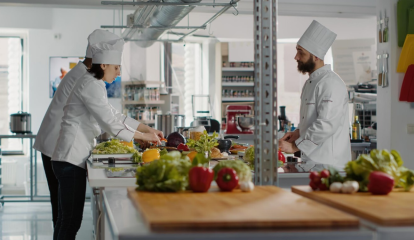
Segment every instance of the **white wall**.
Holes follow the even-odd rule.
[[[379,53],[386,52],[390,54],[389,65],[389,87],[385,88],[379,88],[378,92],[377,109],[377,113],[378,127],[381,131],[378,131],[378,149],[394,149],[399,151],[405,163],[404,165],[410,169],[414,169],[414,135],[407,134],[407,124],[414,124],[414,111],[407,102],[399,102],[399,96],[404,75],[404,73],[397,73],[396,71],[401,50],[397,43],[397,32],[396,9],[397,0],[377,0],[377,17],[381,10],[383,15],[385,9],[389,18],[389,43],[378,43],[377,52]]]

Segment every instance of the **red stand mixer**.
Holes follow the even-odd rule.
[[[248,105],[229,105],[226,107],[227,121],[225,134],[253,134],[252,128],[254,127],[254,118],[252,115],[252,107]]]

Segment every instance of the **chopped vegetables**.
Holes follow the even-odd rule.
[[[92,152],[92,153],[97,154],[117,154],[134,153],[138,151],[132,147],[127,146],[121,143],[120,140],[116,139],[112,139],[112,140],[98,144]]]

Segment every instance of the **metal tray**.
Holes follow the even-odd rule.
[[[115,158],[120,159],[124,158],[129,160],[133,155],[133,153],[129,153],[125,154],[91,154],[91,158],[96,159],[100,159],[107,158],[105,159],[111,158]]]

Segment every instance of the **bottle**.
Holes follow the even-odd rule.
[[[357,140],[361,139],[361,125],[359,121],[358,120],[358,116],[355,116],[355,120],[352,126],[352,138],[353,140]]]

